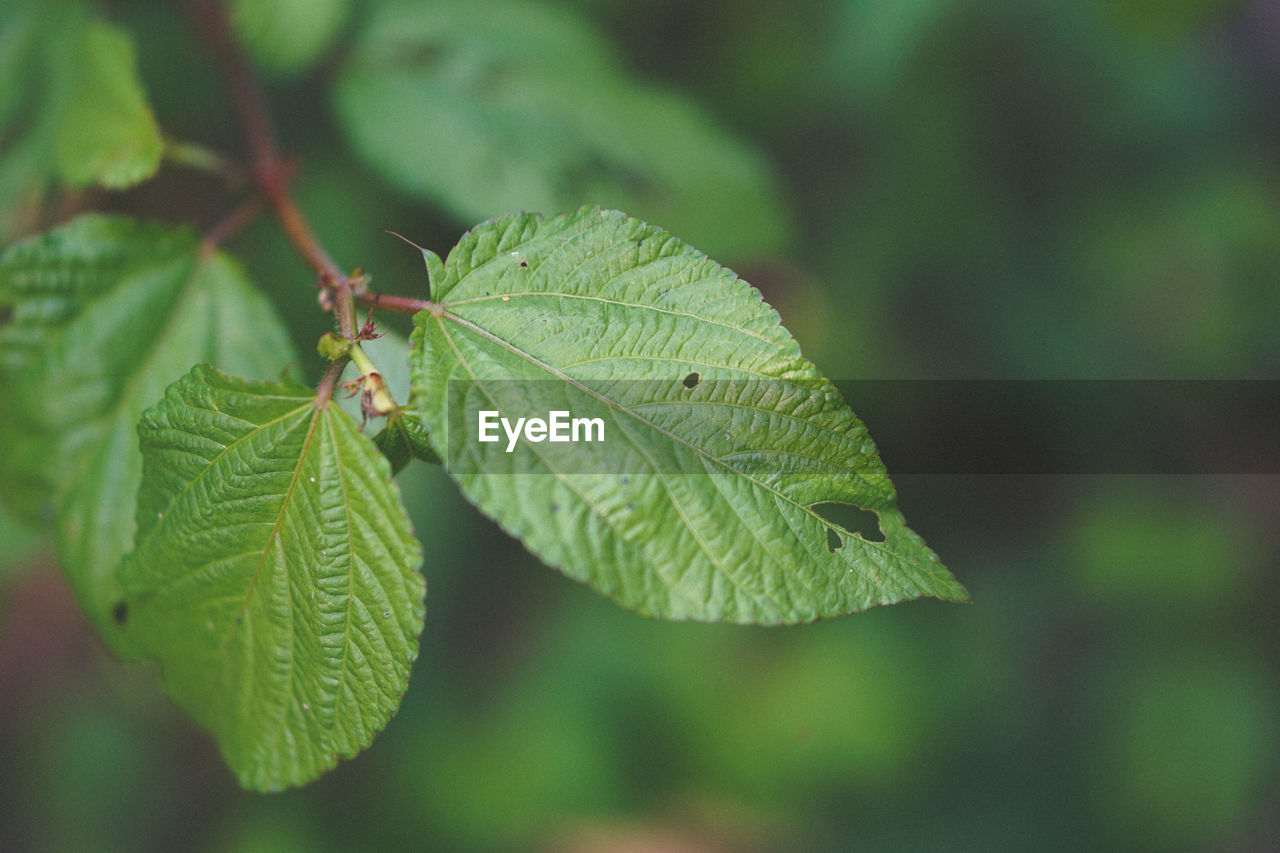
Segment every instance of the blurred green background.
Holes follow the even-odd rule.
[[[788,630],[654,623],[620,610],[544,567],[467,505],[440,471],[417,463],[398,478],[425,549],[429,607],[421,654],[401,711],[368,751],[305,789],[265,797],[238,791],[212,745],[158,693],[151,672],[114,663],[76,611],[42,536],[0,517],[0,849],[251,851],[381,849],[606,851],[1280,850],[1280,476],[898,477],[901,509],[974,596],[971,607],[923,601]],[[636,147],[632,163],[594,163],[581,116],[531,128],[482,125],[529,152],[464,166],[546,180],[562,195],[654,180],[671,189],[668,226],[760,288],[819,367],[831,378],[1275,378],[1280,371],[1280,3],[1273,0],[791,0],[565,0],[507,24],[498,5],[456,1],[399,5],[405,20],[475,40],[481,55],[499,38],[584,39],[582,79],[644,80],[646,123],[629,113],[596,144]],[[264,68],[285,145],[299,156],[298,198],[340,264],[364,264],[382,290],[419,295],[426,279],[415,253],[381,232],[392,228],[441,253],[503,197],[501,180],[474,200],[458,187],[407,184],[416,140],[404,129],[399,152],[363,137],[352,114],[386,95],[360,123],[446,120],[435,104],[406,116],[384,80],[351,82],[349,68],[386,3],[293,0],[262,24],[243,2],[238,23]],[[224,91],[179,8],[166,3],[113,2],[100,11],[135,35],[142,75],[163,129],[237,155],[242,150]],[[93,206],[210,226],[236,199],[214,178],[168,166],[152,181],[124,194],[55,193],[17,218],[19,233]],[[265,218],[228,246],[285,310],[303,353],[326,326],[304,268]],[[689,125],[689,169],[652,179],[644,154],[663,141],[666,114]],[[708,159],[730,163],[735,177],[698,184]],[[557,175],[536,172],[562,146]],[[529,115],[559,116],[552,98]]]

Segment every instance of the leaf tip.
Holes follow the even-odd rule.
[[[417,249],[421,254],[428,272],[428,293],[431,297],[438,288],[444,277],[444,264],[440,257],[432,251],[423,247],[397,232],[384,228],[384,232],[400,239]]]

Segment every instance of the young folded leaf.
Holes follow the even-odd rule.
[[[923,596],[965,601],[968,595],[900,516],[891,483],[864,427],[798,347],[757,291],[671,234],[615,211],[584,208],[573,214],[548,218],[517,214],[482,224],[464,236],[431,286],[434,303],[416,316],[412,409],[421,412],[433,445],[468,498],[542,559],[628,608],[660,618],[771,624],[795,623]],[[824,518],[816,508],[823,503],[851,504],[876,513],[884,541],[870,541]],[[541,421],[547,427],[482,439],[483,412]],[[552,439],[549,415],[571,412],[569,423],[600,424],[600,440]]]
[[[166,689],[185,710],[216,737],[225,759],[245,787],[267,791],[304,783],[367,746],[399,706],[417,650],[424,617],[421,554],[387,462],[348,415],[297,383],[250,383],[200,365],[170,388],[161,402],[145,414],[139,428],[144,460],[136,549],[121,567],[129,637],[160,665]]]

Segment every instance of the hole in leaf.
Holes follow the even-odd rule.
[[[687,389],[693,389],[700,383],[701,379],[699,372],[690,372],[683,380],[683,386]]]
[[[845,545],[842,537],[834,528],[827,527],[827,546],[830,553],[834,553],[840,550]]]
[[[885,542],[885,537],[880,528],[878,514],[852,504],[836,502],[824,502],[812,505],[810,508],[824,519],[849,534],[855,534],[869,542]],[[829,548],[831,534],[840,532],[829,529]],[[840,545],[843,546],[843,537]],[[838,547],[830,550],[838,550]]]
[[[116,603],[112,610],[112,618],[116,624],[122,626],[127,622],[128,616],[128,603],[122,600]]]

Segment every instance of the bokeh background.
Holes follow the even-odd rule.
[[[429,616],[404,707],[370,749],[305,789],[265,797],[239,791],[212,744],[161,696],[150,671],[113,662],[75,609],[43,534],[0,517],[0,850],[171,849],[225,851],[389,849],[590,851],[1280,850],[1280,476],[1251,475],[899,476],[900,507],[973,595],[968,607],[924,600],[804,627],[773,629],[655,623],[623,611],[543,566],[462,501],[442,471],[416,463],[399,478],[425,550]],[[598,32],[621,73],[698,110],[761,168],[759,203],[733,204],[732,228],[717,213],[716,187],[698,188],[675,209],[681,235],[758,285],[819,368],[834,379],[1268,379],[1280,374],[1280,1],[1217,0],[563,0],[546,26]],[[329,92],[383,2],[296,0],[297,27],[257,43],[285,146],[299,157],[298,199],[341,264],[364,264],[385,291],[418,294],[425,278],[415,254],[381,232],[392,228],[443,254],[469,225],[468,198],[445,200],[399,181],[344,130]],[[180,8],[165,2],[111,2],[101,11],[135,35],[143,78],[163,128],[238,156],[242,149],[225,93]],[[54,194],[30,228],[92,206],[208,226],[227,211],[236,194],[202,173],[166,167],[156,179],[126,194]],[[258,221],[228,246],[283,307],[304,354],[325,326],[306,272],[269,220]],[[460,32],[488,32],[458,11],[467,0],[407,5],[410,18],[462,20]],[[300,63],[278,44],[315,54]]]

